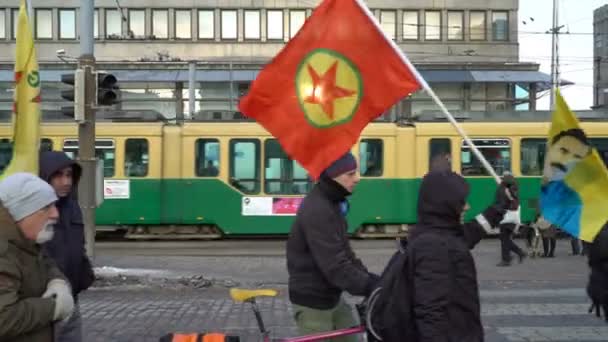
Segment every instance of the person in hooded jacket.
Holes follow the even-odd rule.
[[[522,263],[526,256],[525,252],[513,241],[513,235],[515,231],[520,224],[520,209],[518,189],[516,179],[509,173],[505,173],[503,176],[503,182],[508,185],[513,199],[509,208],[503,219],[499,224],[501,247],[501,262],[496,265],[502,267],[511,265],[511,252],[513,252],[519,257],[519,263]]]
[[[587,252],[588,258],[588,264],[591,270],[587,287],[587,292],[592,302],[592,307],[590,311],[595,311],[596,315],[600,318],[603,310],[604,318],[608,324],[608,222],[600,231],[592,243],[588,244],[588,248]]]
[[[89,287],[94,280],[94,276],[91,264],[86,254],[84,228],[81,211],[77,201],[76,193],[82,170],[80,166],[63,152],[53,151],[47,151],[40,154],[40,177],[49,183],[53,188],[59,199],[56,204],[59,211],[59,219],[55,227],[55,233],[53,239],[45,244],[44,248],[48,255],[52,257],[70,282],[76,304],[72,315],[69,320],[58,325],[55,330],[56,342],[80,342],[82,338],[82,323],[78,305],[78,294]]]
[[[480,303],[475,263],[470,251],[477,243],[501,221],[511,202],[506,192],[507,186],[504,182],[497,189],[494,203],[471,222],[463,225],[465,212],[469,209],[466,199],[469,193],[469,187],[463,177],[453,172],[447,167],[435,167],[423,178],[419,191],[417,212],[418,220],[408,237],[408,242],[412,260],[413,316],[416,341],[422,342],[461,341],[473,342],[485,340],[480,315]]]
[[[351,327],[357,325],[352,309],[342,298],[343,290],[358,296],[366,296],[371,293],[379,279],[377,275],[370,273],[356,256],[350,245],[347,234],[347,222],[345,218],[348,208],[347,196],[351,195],[359,180],[357,161],[351,153],[346,153],[327,168],[322,174],[319,181],[301,203],[287,241],[286,252],[289,277],[288,285],[289,297],[293,307],[294,317],[301,334],[307,334]],[[335,341],[357,341],[357,336],[349,336],[335,339]]]

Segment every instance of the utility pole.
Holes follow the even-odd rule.
[[[85,232],[86,250],[90,258],[94,258],[95,233],[96,229],[95,225],[96,193],[95,185],[96,181],[95,128],[95,110],[97,97],[95,67],[93,22],[94,24],[94,0],[81,0],[80,13],[80,46],[81,54],[78,61],[78,68],[84,70],[85,98],[84,121],[79,124],[79,147],[78,160],[82,166],[82,181],[79,185],[79,200],[83,215],[83,220]]]
[[[552,45],[551,68],[551,79],[550,102],[550,106],[551,112],[554,108],[555,104],[555,88],[559,89],[560,84],[559,59],[559,33],[560,29],[565,25],[559,26],[559,22],[558,11],[559,5],[558,0],[553,0],[553,18],[551,31],[552,35]]]

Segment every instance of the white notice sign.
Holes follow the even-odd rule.
[[[267,216],[272,215],[272,211],[273,201],[271,197],[243,197],[242,202],[242,216]]]
[[[104,180],[104,199],[130,199],[130,180]]]

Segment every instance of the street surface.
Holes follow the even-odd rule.
[[[227,294],[230,286],[251,287],[271,287],[281,290],[278,297],[259,301],[265,322],[275,337],[295,336],[296,332],[286,291],[287,276],[284,253],[285,240],[232,240],[207,242],[101,242],[97,244],[95,264],[101,277],[94,288],[81,295],[80,300],[84,323],[86,341],[157,341],[160,336],[170,331],[219,331],[241,336],[241,341],[258,341],[255,318],[247,305],[232,302]],[[482,300],[482,316],[487,341],[608,341],[608,324],[587,312],[590,304],[585,292],[588,270],[585,257],[568,255],[570,249],[569,240],[559,240],[555,258],[528,259],[522,264],[514,263],[511,267],[501,268],[495,266],[499,258],[499,240],[485,240],[474,251],[477,266]],[[371,271],[380,272],[393,252],[394,243],[389,240],[367,241],[352,240],[355,250]],[[348,296],[347,300],[353,304],[361,299]],[[517,240],[518,245],[523,246],[523,240]]]

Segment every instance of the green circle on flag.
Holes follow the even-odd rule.
[[[358,68],[345,56],[335,51],[327,49],[315,49],[306,55],[300,63],[296,72],[295,85],[299,104],[308,122],[312,125],[319,128],[328,128],[349,122],[353,118],[359,107],[363,93],[363,82]]]

